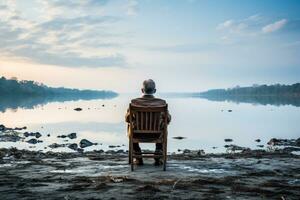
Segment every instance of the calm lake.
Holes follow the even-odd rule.
[[[171,97],[166,99],[169,105],[169,109],[172,116],[172,120],[169,127],[168,148],[168,152],[175,152],[179,149],[202,149],[206,152],[224,152],[225,138],[233,139],[232,143],[241,146],[259,149],[258,145],[265,145],[272,138],[285,138],[290,139],[300,137],[300,131],[299,127],[300,117],[300,107],[289,105],[280,106],[252,104],[248,103],[236,103],[225,101],[210,101],[206,99],[189,97]],[[85,150],[101,149],[105,150],[109,149],[108,145],[120,145],[121,147],[115,149],[128,149],[128,140],[126,136],[126,126],[124,118],[130,99],[137,95],[123,95],[111,99],[89,100],[85,100],[61,102],[53,102],[42,105],[37,105],[32,108],[5,109],[0,112],[0,124],[3,124],[7,127],[19,127],[28,126],[26,131],[41,132],[42,138],[38,138],[44,142],[34,145],[23,142],[0,142],[0,147],[9,147],[14,146],[22,149],[41,150],[52,150],[47,146],[53,143],[77,143],[82,139],[86,139],[100,144],[94,146],[85,148]],[[57,138],[58,135],[67,134],[77,132],[77,138],[72,140],[65,141],[66,138]],[[71,149],[65,148],[57,148],[52,151],[72,151]],[[179,140],[173,139],[174,136],[182,136],[187,139]],[[142,145],[143,148],[151,149],[155,145]],[[78,107],[82,108],[82,111],[73,111]],[[257,139],[261,139],[260,143],[254,141]],[[31,138],[26,138],[25,141],[29,140]],[[227,111],[232,109],[232,113]],[[50,133],[50,137],[46,136]]]

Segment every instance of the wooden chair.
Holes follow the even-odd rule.
[[[160,107],[147,107],[133,106],[131,103],[129,106],[129,121],[130,125],[129,130],[130,131],[129,138],[129,162],[131,165],[131,171],[135,170],[134,169],[133,158],[141,158],[145,157],[152,158],[163,158],[163,170],[166,171],[167,153],[167,125],[168,105]],[[163,150],[161,153],[153,152],[143,152],[136,154],[133,150],[133,143],[162,143]]]

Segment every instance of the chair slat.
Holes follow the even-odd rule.
[[[136,129],[140,130],[138,129],[140,129],[140,125],[139,118],[140,120],[139,113],[140,112],[137,112],[135,113],[136,121]]]
[[[152,127],[152,118],[153,120],[152,113],[154,112],[150,112],[149,115],[149,130],[153,130]]]
[[[148,122],[149,124],[148,117],[148,112],[145,112],[145,130],[149,130],[148,127]]]

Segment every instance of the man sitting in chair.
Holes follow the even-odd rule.
[[[143,96],[139,98],[132,99],[131,102],[132,105],[137,106],[155,107],[166,106],[166,101],[162,99],[156,98],[155,98],[153,94],[157,91],[156,90],[155,82],[151,79],[143,81],[143,86],[141,90],[142,90]],[[133,149],[135,153],[139,153],[141,152],[141,148],[139,147],[139,143],[133,143]],[[156,151],[158,153],[162,151],[162,143],[156,143],[156,148],[155,153]],[[142,158],[140,158],[135,160],[135,163],[139,165],[143,165],[143,162]],[[159,158],[155,158],[155,165],[159,165],[161,164],[161,160]],[[129,122],[129,110],[128,108],[127,113],[125,119],[128,124]],[[168,112],[168,114],[167,119],[168,125],[171,120],[171,116]],[[142,137],[147,137],[147,135],[146,135]]]

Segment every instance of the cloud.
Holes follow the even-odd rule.
[[[223,30],[229,28],[233,26],[234,22],[233,20],[228,20],[224,22],[219,24],[216,29],[219,30]]]
[[[130,16],[136,16],[138,12],[138,1],[136,0],[128,0],[128,2],[126,14]]]
[[[206,42],[208,43],[188,43],[169,45],[148,46],[143,48],[149,51],[155,51],[171,53],[192,53],[207,52],[215,49],[220,47],[222,45],[217,43],[216,43],[212,43]]]
[[[267,25],[262,28],[262,32],[265,33],[271,33],[277,31],[281,29],[286,25],[288,21],[286,19],[282,19],[280,20],[275,22]]]
[[[259,27],[260,26],[262,22],[262,18],[259,14],[255,14],[246,18],[238,20],[234,19],[230,19],[223,22],[217,25],[216,30],[224,32],[228,32],[232,34],[247,35],[254,35],[256,32],[257,27]]]
[[[117,30],[122,21],[119,17],[111,15],[104,15],[104,13],[99,11],[107,4],[108,0],[96,0],[76,1],[72,0],[60,1],[42,1],[36,0],[38,7],[30,9],[30,15],[35,16],[30,18],[25,17],[29,14],[22,10],[18,10],[17,4],[9,3],[0,3],[0,54],[7,56],[7,54],[42,64],[56,65],[68,67],[123,67],[127,66],[125,57],[119,51],[122,46],[127,40],[126,35]],[[48,10],[52,12],[44,12]]]

